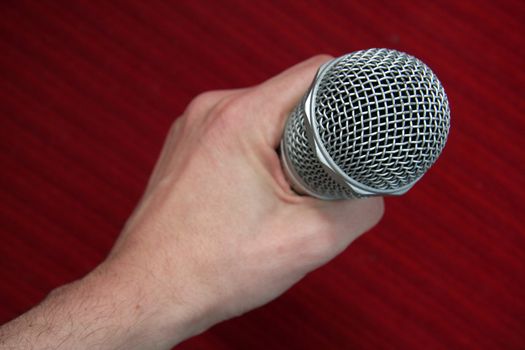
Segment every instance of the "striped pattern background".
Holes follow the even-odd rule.
[[[447,148],[438,163],[414,189],[402,198],[388,198],[385,219],[334,261],[315,272],[275,302],[236,319],[224,323],[181,345],[182,349],[525,349],[525,292],[524,165],[525,3],[521,1],[240,1],[4,1],[0,2],[0,322],[5,322],[31,307],[54,287],[82,276],[104,258],[142,192],[169,126],[196,94],[205,90],[253,85],[316,53],[340,54],[369,47],[388,47],[408,52],[424,60],[439,76],[448,93],[452,111],[452,130]]]

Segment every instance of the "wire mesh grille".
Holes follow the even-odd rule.
[[[284,146],[287,147],[287,153],[292,166],[304,185],[311,191],[324,197],[333,198],[350,198],[354,196],[351,190],[340,185],[330,177],[319,161],[311,148],[307,138],[304,122],[304,108],[305,96],[301,102],[295,108],[288,119],[284,135]]]
[[[313,101],[315,108],[314,115],[320,140],[333,162],[350,178],[377,191],[391,191],[413,183],[427,171],[441,153],[446,141],[450,122],[448,101],[443,88],[437,78],[427,66],[416,58],[397,51],[384,49],[371,49],[355,52],[345,56],[326,71],[316,83],[317,90]],[[294,158],[292,164],[307,186],[314,192],[335,198],[347,198],[353,196],[350,191],[333,180],[318,162],[307,138],[314,136],[304,134],[304,112],[297,108],[292,115],[285,132],[285,144],[289,145],[289,155]]]

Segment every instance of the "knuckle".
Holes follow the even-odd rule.
[[[242,99],[239,93],[233,93],[233,90],[215,90],[206,92],[200,94],[193,99],[188,106],[183,117],[189,121],[196,120],[200,121],[205,124],[213,124],[217,121],[222,121],[234,119],[239,115],[242,114]]]
[[[330,55],[326,54],[319,54],[309,58],[307,61],[317,66],[319,66],[325,62],[330,60],[334,59],[334,57]]]
[[[331,259],[339,250],[341,243],[337,234],[332,230],[325,230],[319,231],[311,235],[309,235],[307,239],[303,239],[299,250],[301,255],[308,261],[315,264],[323,263]]]
[[[184,114],[189,116],[190,119],[195,118],[199,116],[205,116],[222,100],[226,98],[232,94],[233,90],[212,90],[201,93],[192,99],[188,105],[186,109]]]
[[[196,115],[201,114],[213,105],[213,99],[216,91],[208,91],[199,94],[191,100],[186,109],[185,114],[188,115]]]
[[[384,201],[382,197],[373,197],[370,202],[370,227],[374,226],[376,223],[380,221],[384,214],[385,210]]]
[[[213,108],[210,114],[210,123],[213,125],[219,124],[224,125],[228,125],[239,122],[241,116],[245,114],[246,110],[245,106],[243,102],[243,98],[238,96],[230,96],[220,100]]]
[[[220,93],[220,91],[213,90],[209,91],[206,91],[199,94],[192,101],[199,105],[209,105],[215,102],[215,101]]]
[[[312,59],[313,60],[321,62],[324,62],[329,60],[334,59],[334,56],[326,54],[320,54],[313,56]]]
[[[314,219],[316,220],[311,220],[308,224],[309,229],[312,230],[306,236],[310,238],[305,241],[307,245],[306,249],[311,252],[314,256],[323,257],[329,252],[333,251],[335,247],[339,245],[340,243],[339,235],[329,222],[319,218]]]
[[[168,131],[167,137],[170,138],[177,138],[179,137],[186,132],[188,128],[194,127],[196,123],[193,123],[192,120],[189,120],[188,115],[184,114],[177,118],[172,122]]]
[[[168,137],[172,137],[176,135],[184,122],[184,118],[182,117],[177,117],[171,124],[168,133]]]

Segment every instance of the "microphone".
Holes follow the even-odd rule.
[[[280,147],[284,171],[293,189],[298,193],[326,200],[346,199],[385,195],[401,195],[407,192],[435,162],[445,146],[450,126],[450,111],[447,96],[436,75],[420,60],[403,52],[387,49],[369,49],[351,53],[335,59],[321,66],[309,90],[288,117]]]

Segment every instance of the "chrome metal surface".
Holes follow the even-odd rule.
[[[282,144],[283,158],[290,180],[299,191],[324,199],[337,199],[376,195],[394,195],[404,193],[416,183],[438,158],[446,142],[450,125],[450,113],[447,97],[441,84],[433,72],[417,58],[401,52],[385,49],[370,49],[349,54],[336,59],[321,67],[310,90],[290,115],[286,125]]]

